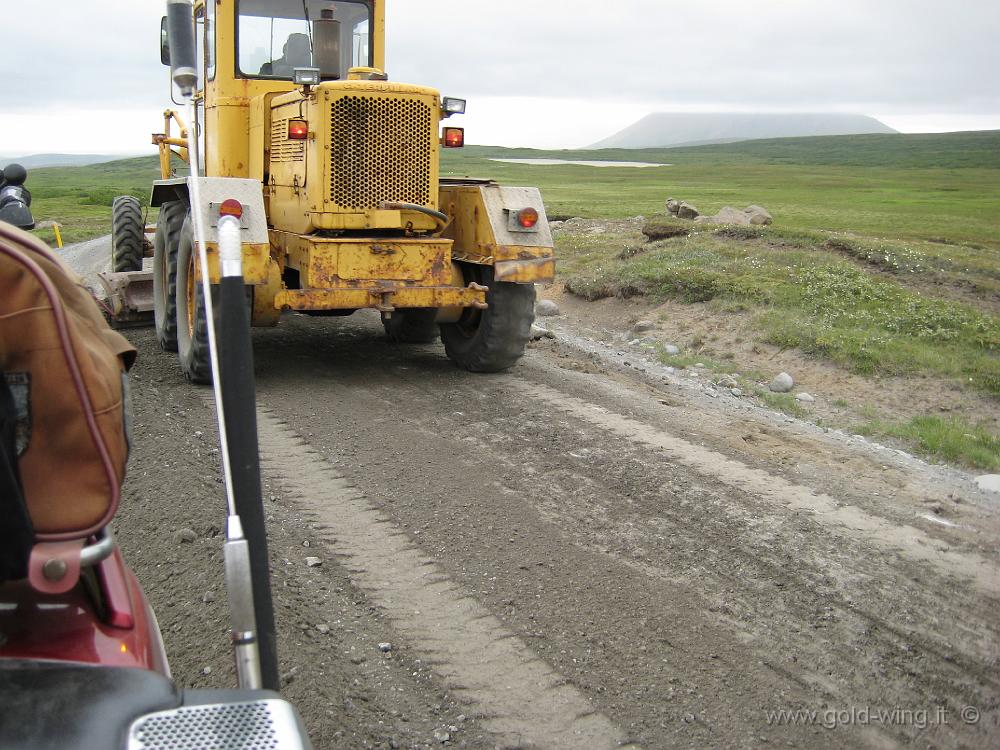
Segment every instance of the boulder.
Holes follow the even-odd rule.
[[[771,214],[763,207],[755,205],[750,205],[742,212],[748,216],[750,225],[770,225],[773,221]]]
[[[750,226],[750,216],[744,212],[730,206],[725,206],[715,216],[699,216],[695,221],[701,224],[736,225]]]
[[[768,386],[769,390],[776,393],[787,393],[791,391],[794,386],[794,379],[787,373],[781,372],[774,378]]]
[[[742,211],[730,206],[724,206],[713,218],[713,223],[721,224],[750,225],[750,217]]]
[[[558,304],[551,300],[543,299],[536,304],[536,314],[539,316],[557,316],[561,313]]]
[[[665,204],[666,212],[673,215],[677,215],[679,209],[681,204],[680,202],[673,198],[668,198]]]
[[[679,218],[686,219],[694,219],[700,215],[700,211],[692,205],[682,201],[679,206],[676,214]]]

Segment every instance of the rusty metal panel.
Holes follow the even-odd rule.
[[[525,283],[541,283],[553,281],[555,273],[555,258],[540,258],[539,259],[525,260],[497,261],[494,266],[494,278],[498,281]]]
[[[368,239],[364,240],[303,236],[285,232],[272,231],[272,242],[285,256],[288,266],[299,271],[303,287],[325,289],[353,286],[366,281],[418,281],[434,285],[448,284],[451,279],[451,240],[437,238]]]
[[[471,185],[456,185],[442,184],[441,189],[441,209],[453,219],[443,236],[454,239],[453,258],[489,264],[502,260],[529,260],[553,255],[553,242],[539,191],[534,188],[503,187],[492,183]],[[510,213],[526,207],[535,208],[539,213],[538,232],[511,232],[508,228]]]
[[[387,311],[394,309],[420,307],[428,308],[485,306],[486,291],[482,288],[441,286],[427,287],[405,287],[382,286],[366,289],[333,289],[283,290],[275,296],[274,307],[298,310],[319,310],[372,308]]]
[[[370,244],[346,244],[341,247],[338,273],[341,278],[349,280],[366,279],[411,280],[417,281],[439,276],[445,267],[447,248],[443,243],[425,244],[406,244],[388,241],[380,241]]]

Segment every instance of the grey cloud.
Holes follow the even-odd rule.
[[[761,109],[860,109],[868,111],[1000,112],[1000,96],[992,78],[1000,66],[1000,3],[956,0],[945,5],[927,0],[774,0],[705,0],[685,4],[648,0],[624,0],[584,3],[574,0],[420,0],[389,0],[389,73],[393,79],[435,86],[455,95],[614,99],[692,106],[728,106]],[[54,4],[18,3],[5,10],[5,54],[0,61],[0,112],[26,111],[43,106],[160,107],[169,101],[166,75],[157,58],[159,1],[90,0],[86,3],[63,0]]]

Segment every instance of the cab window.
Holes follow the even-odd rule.
[[[291,80],[295,68],[307,67],[320,68],[322,80],[346,79],[348,68],[360,66],[370,67],[372,63],[371,37],[371,9],[369,3],[360,1],[300,0],[239,0],[237,20],[237,72],[241,77]]]

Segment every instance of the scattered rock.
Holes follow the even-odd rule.
[[[384,653],[389,653],[392,649],[392,644],[389,642],[382,642],[378,644],[379,650]]]
[[[555,334],[551,331],[535,324],[532,324],[530,331],[530,336],[531,340],[536,341],[542,339],[542,338],[555,339]]]
[[[197,535],[195,531],[189,528],[182,528],[173,533],[173,541],[176,543],[194,543],[197,539]]]
[[[699,369],[703,369],[707,366],[704,363],[698,362],[694,364],[694,367]]]
[[[787,373],[781,372],[774,378],[768,386],[769,390],[776,393],[786,393],[791,391],[794,386],[794,379]]]
[[[720,387],[732,389],[737,388],[739,384],[736,378],[730,375],[725,375],[718,380],[718,384]]]
[[[203,603],[210,603],[216,601],[216,595],[213,591],[209,590],[204,593],[202,597]]]
[[[310,556],[305,558],[305,564],[309,567],[317,567],[322,565],[322,560],[318,557]]]
[[[330,633],[330,627],[324,623],[320,623],[315,626],[315,629],[320,633],[324,635]]]
[[[653,321],[645,320],[640,320],[635,323],[631,329],[633,333],[643,333],[651,330],[655,328],[655,324]]]
[[[1000,474],[989,474],[987,475],[980,475],[975,478],[976,483],[979,488],[986,491],[991,491],[1000,493]]]
[[[796,401],[807,403],[814,403],[816,399],[812,395],[806,392],[801,392],[795,395]]]
[[[773,221],[772,215],[763,207],[756,205],[749,205],[743,212],[748,215],[750,225],[770,225]]]
[[[450,738],[450,734],[448,731],[441,729],[436,729],[433,734],[434,739],[441,743],[449,742]]]
[[[670,355],[677,355],[680,353],[680,349],[676,345],[670,344],[665,344],[663,348],[665,354]]]
[[[213,669],[209,666],[205,666],[201,671],[202,675],[207,675],[211,674],[212,670]]]
[[[558,230],[564,225],[563,221],[554,220],[549,222],[550,230]]]
[[[558,304],[551,300],[543,299],[536,304],[536,314],[540,316],[556,316],[560,314],[560,310]]]
[[[681,202],[678,208],[677,213],[678,218],[687,219],[694,219],[700,215],[700,211],[692,205],[685,202]]]
[[[296,666],[281,675],[280,678],[281,683],[285,685],[292,683],[299,671],[299,667]]]
[[[743,391],[741,389],[737,388],[731,388],[730,391],[731,395],[735,397],[740,397],[743,395]]]

